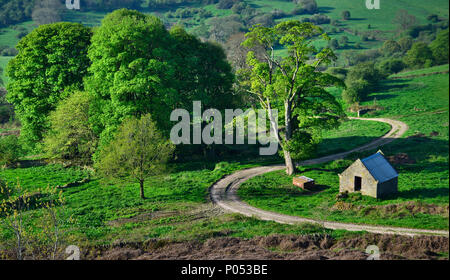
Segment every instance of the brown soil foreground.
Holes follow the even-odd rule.
[[[365,251],[368,246],[375,245],[380,249],[380,260],[419,259],[431,260],[440,259],[448,259],[449,241],[448,237],[438,236],[414,236],[416,237],[375,234],[370,233],[360,236],[356,236],[335,240],[327,235],[313,235],[293,236],[275,235],[250,239],[227,237],[209,239],[205,242],[192,241],[186,242],[173,242],[165,240],[150,240],[144,243],[126,244],[118,244],[111,248],[92,248],[87,252],[83,252],[83,259],[128,260],[132,259],[141,260],[152,260],[156,259],[163,260],[185,259],[192,260],[244,260],[249,259],[258,260],[365,260],[369,256]]]

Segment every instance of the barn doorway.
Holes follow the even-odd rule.
[[[362,182],[362,178],[358,176],[355,176],[354,181],[354,190],[356,191],[360,191],[361,189]]]

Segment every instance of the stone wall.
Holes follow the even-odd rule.
[[[397,177],[383,183],[379,184],[377,194],[377,198],[381,198],[386,196],[389,195],[394,194],[398,192],[398,177]]]
[[[358,176],[362,178],[361,185],[361,194],[374,197],[377,197],[377,182],[359,159],[343,172],[343,173],[339,175],[340,179],[340,192],[344,192],[346,191],[350,193],[355,192],[354,188],[355,184],[355,176]]]

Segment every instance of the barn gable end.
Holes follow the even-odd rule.
[[[357,160],[351,165],[341,174],[339,174],[340,184],[340,192],[361,192],[361,194],[377,198],[385,196],[397,192],[398,178],[398,174],[395,170],[384,157],[381,151],[380,151],[375,154],[361,160]]]

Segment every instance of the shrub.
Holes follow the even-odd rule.
[[[347,75],[346,82],[347,89],[343,93],[342,99],[347,103],[351,104],[362,101],[366,98],[369,93],[375,89],[379,82],[384,76],[377,68],[376,70],[374,63],[370,62],[365,62],[367,63],[362,63],[355,66],[350,69]]]
[[[413,44],[412,48],[408,51],[404,58],[404,63],[409,67],[413,69],[422,68],[424,67],[426,63],[430,66],[431,62],[429,61],[433,61],[433,54],[430,48],[425,43],[421,42],[418,42]]]
[[[341,14],[342,19],[345,20],[349,20],[351,16],[350,12],[347,10],[345,12],[344,10]]]
[[[399,52],[401,51],[401,47],[396,41],[390,40],[388,40],[384,42],[382,47],[381,50],[385,56],[386,55],[389,56],[397,52]]]
[[[349,41],[349,38],[347,36],[343,36],[339,38],[339,44],[343,46],[346,46]]]
[[[50,114],[51,129],[46,135],[44,139],[44,148],[49,158],[70,160],[80,164],[90,164],[92,155],[95,151],[97,144],[97,138],[89,125],[89,114],[90,100],[87,94],[83,92],[76,92],[68,98],[60,102],[55,111]]]
[[[330,40],[329,43],[329,47],[333,49],[334,50],[335,50],[339,48],[339,43],[337,39],[334,38]]]
[[[17,49],[13,48],[6,48],[2,50],[0,54],[2,56],[16,56],[18,53]]]
[[[350,80],[346,81],[347,89],[343,91],[342,96],[343,100],[348,104],[354,104],[354,103],[363,101],[367,96],[369,92],[370,86],[368,82],[362,79],[358,79],[360,80]]]
[[[301,6],[297,5],[290,13],[292,15],[301,15],[305,13],[305,11]]]
[[[445,64],[449,63],[449,30],[448,28],[445,30],[443,30],[438,33],[436,39],[430,44],[430,48],[432,52],[434,61],[437,65]]]
[[[401,49],[401,51],[405,53],[406,52],[412,47],[413,43],[413,39],[411,37],[407,36],[406,37],[402,37],[402,38],[398,40],[398,43]]]
[[[235,0],[220,0],[217,4],[217,6],[216,4],[217,9],[231,9],[233,5],[238,1]]]
[[[321,14],[315,14],[310,18],[310,22],[312,22],[317,25],[324,24],[328,24],[332,21],[331,20],[328,16]]]
[[[315,14],[313,13],[317,12],[318,7],[316,1],[314,0],[295,0],[296,3],[300,5],[303,9],[305,11],[310,14]]]
[[[378,67],[381,73],[382,73],[386,76],[402,71],[406,66],[403,61],[402,59],[389,59],[381,62]]]
[[[13,135],[8,135],[10,136],[2,137],[0,139],[0,165],[5,166],[10,166],[18,162],[19,158],[23,156],[23,150],[19,140],[17,136]]]

